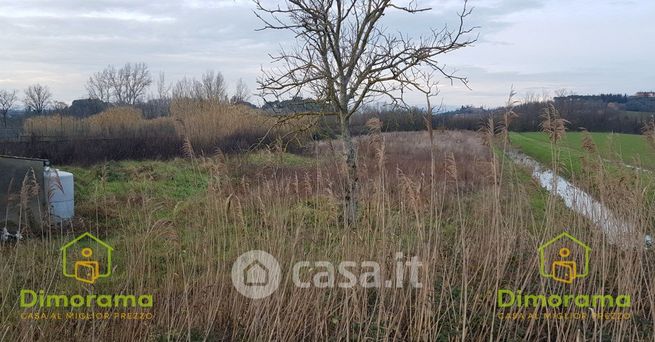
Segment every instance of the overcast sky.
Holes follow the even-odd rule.
[[[276,52],[280,44],[293,40],[281,32],[255,32],[260,24],[252,13],[253,7],[251,1],[233,0],[118,0],[55,0],[0,0],[0,89],[23,89],[36,82],[50,86],[55,98],[66,102],[86,97],[85,83],[90,75],[110,64],[121,65],[127,62],[146,62],[154,73],[165,71],[168,79],[173,81],[185,76],[199,76],[208,69],[221,71],[232,87],[242,77],[253,91],[261,68],[271,66],[268,54]],[[563,87],[579,94],[607,92],[632,93],[642,90],[655,90],[655,0],[471,0],[474,11],[468,23],[479,27],[479,41],[473,46],[445,57],[443,63],[469,78],[471,90],[444,82],[440,92],[445,105],[452,106],[469,104],[491,106],[503,104],[512,85],[522,97],[527,92],[551,92]],[[385,22],[392,29],[417,35],[454,18],[462,3],[454,0],[438,1],[418,1],[419,5],[432,6],[433,11],[410,17],[390,14]]]

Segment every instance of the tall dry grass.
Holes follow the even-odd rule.
[[[141,136],[173,136],[177,134],[173,121],[167,118],[152,119],[148,120],[144,119],[140,110],[130,107],[116,107],[86,118],[78,118],[60,115],[31,117],[25,121],[23,129],[25,134],[36,137],[68,139],[87,138],[116,138],[116,139]]]
[[[115,107],[99,114],[84,118],[76,118],[58,115],[33,117],[26,120],[24,124],[24,133],[30,137],[29,141],[12,143],[2,147],[8,149],[4,153],[43,158],[48,158],[57,163],[86,162],[126,159],[168,158],[182,155],[184,141],[190,142],[199,153],[210,155],[217,151],[234,152],[278,144],[297,146],[311,134],[311,130],[305,130],[296,134],[304,125],[303,121],[289,123],[285,125],[277,125],[275,119],[247,106],[186,99],[176,99],[171,105],[171,116],[145,120],[140,110],[129,107]]]
[[[170,120],[174,122],[177,135],[190,139],[190,143],[197,149],[211,154],[218,148],[225,150],[244,150],[259,142],[275,124],[274,120],[251,108],[242,105],[214,104],[196,100],[178,99],[172,103]],[[267,142],[272,141],[273,135],[267,137]]]
[[[274,123],[271,119],[266,117],[247,107],[227,104],[215,104],[211,106],[205,105],[201,101],[176,100],[171,107],[171,116],[154,119],[145,119],[140,110],[130,107],[119,107],[111,108],[102,113],[85,118],[77,118],[59,115],[51,116],[40,116],[27,119],[24,124],[24,133],[39,137],[59,137],[72,139],[80,137],[117,138],[136,136],[176,136],[189,138],[194,145],[207,146],[218,143],[218,139],[229,140],[236,136],[251,137],[262,137]]]
[[[131,321],[26,321],[18,319],[17,292],[20,287],[47,288],[49,293],[90,290],[62,278],[57,271],[59,237],[21,242],[14,246],[2,246],[0,274],[7,275],[0,280],[2,309],[0,340],[110,340],[114,341],[159,340],[295,341],[304,340],[473,341],[568,341],[581,340],[606,341],[652,340],[655,336],[655,286],[653,250],[639,245],[624,249],[609,243],[601,230],[563,206],[560,200],[539,190],[524,170],[504,161],[493,144],[485,146],[477,134],[461,132],[435,133],[433,145],[426,134],[380,134],[373,125],[371,136],[359,138],[362,173],[360,219],[356,229],[344,230],[340,223],[341,182],[346,173],[335,163],[342,148],[336,143],[324,142],[316,145],[314,166],[243,174],[233,168],[254,168],[247,164],[232,164],[224,158],[190,158],[196,173],[206,175],[209,182],[203,194],[165,208],[162,201],[145,192],[133,194],[129,205],[104,194],[101,180],[94,201],[117,225],[113,231],[99,232],[113,243],[120,258],[115,278],[94,288],[99,292],[118,291],[155,294],[155,319],[149,322]],[[499,320],[495,292],[500,288],[519,289],[526,293],[624,293],[632,295],[631,319],[623,321],[583,320]],[[390,271],[396,252],[419,257],[423,264],[421,275],[422,288],[296,288],[291,282],[291,265],[298,260],[357,261],[374,260]],[[590,276],[566,287],[539,276],[537,247],[565,229],[589,245],[593,250]],[[230,281],[231,264],[239,254],[252,249],[266,250],[276,257],[283,269],[282,286],[271,297],[252,301],[237,293]],[[652,232],[655,210],[646,197],[653,188],[640,172],[626,173],[622,179],[606,174],[585,180],[604,189],[613,210],[623,210],[624,218],[639,223],[640,233]],[[516,309],[525,315],[535,309]]]

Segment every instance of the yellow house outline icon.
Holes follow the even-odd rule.
[[[545,243],[538,248],[540,265],[539,268],[541,276],[547,278],[551,278],[557,281],[565,283],[571,283],[573,279],[582,278],[586,277],[589,273],[589,257],[591,250],[591,248],[574,237],[567,232],[563,232],[554,238]],[[550,272],[546,270],[544,250],[551,245],[564,238],[566,238],[583,248],[585,252],[584,259],[584,273],[577,273],[577,268],[574,263],[572,278],[568,280],[564,280],[559,278],[554,275],[554,264],[550,271]]]
[[[62,255],[62,268],[64,276],[74,278],[82,282],[93,284],[97,278],[104,278],[111,275],[111,257],[113,248],[90,233],[86,232],[66,244],[60,248]],[[77,243],[84,238],[88,238],[96,242],[103,247],[107,249],[107,262],[104,273],[99,273],[99,265],[97,261],[76,261],[75,273],[67,273],[67,249]],[[81,268],[92,269],[92,278],[90,279],[83,277],[78,274],[78,264]],[[82,252],[84,254],[85,250],[90,250],[91,252],[89,256],[92,254],[92,250],[86,247]]]

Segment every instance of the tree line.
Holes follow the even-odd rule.
[[[610,94],[603,94],[599,95],[578,95],[560,96],[552,98],[531,99],[515,106],[513,110],[518,116],[513,119],[510,129],[514,131],[540,131],[541,116],[549,103],[553,105],[568,122],[569,129],[574,130],[584,129],[599,132],[610,132],[640,134],[644,126],[655,114],[655,98]],[[502,108],[489,109],[470,107],[462,107],[462,108],[434,117],[434,125],[452,129],[477,130],[491,116],[500,118],[506,109]]]
[[[55,108],[61,107],[62,103],[58,101],[52,101],[52,94],[49,88],[40,84],[35,84],[30,86],[23,91],[24,95],[22,101],[27,112],[41,114],[51,106]],[[18,90],[0,90],[0,114],[2,114],[4,127],[7,127],[8,113],[19,101]]]
[[[250,97],[250,91],[242,79],[238,80],[234,93],[230,97],[227,84],[222,74],[217,71],[206,71],[199,79],[186,77],[174,83],[167,83],[164,72],[160,73],[155,81],[147,63],[126,63],[121,68],[111,65],[91,75],[85,85],[88,95],[88,99],[75,100],[70,106],[64,102],[54,100],[53,95],[49,87],[39,83],[31,85],[24,90],[22,99],[18,90],[12,90],[0,89],[0,113],[2,117],[4,127],[7,127],[9,113],[16,108],[18,104],[22,102],[25,114],[40,115],[54,112],[78,116],[89,116],[100,112],[111,106],[133,106],[141,109],[146,117],[168,116],[171,101],[175,99],[190,99],[215,103],[246,103]],[[154,92],[148,93],[154,84]]]

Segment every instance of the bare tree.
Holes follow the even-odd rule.
[[[112,84],[114,88],[114,93],[119,104],[127,104],[134,105],[140,100],[145,93],[147,88],[151,85],[152,80],[148,66],[144,63],[138,63],[134,64],[128,63],[116,72],[117,78],[113,79]]]
[[[553,98],[554,104],[557,110],[558,110],[562,117],[568,117],[578,109],[581,104],[576,101],[571,101],[571,99],[566,99],[570,96],[576,95],[574,92],[565,88],[555,90],[555,97]]]
[[[291,49],[283,49],[272,60],[279,67],[265,73],[259,81],[259,87],[265,100],[269,97],[295,96],[305,93],[311,94],[318,100],[329,104],[339,119],[342,139],[345,146],[345,161],[348,171],[344,200],[344,221],[347,226],[353,226],[357,215],[357,192],[358,180],[356,147],[351,135],[349,124],[352,115],[366,102],[378,96],[385,96],[397,101],[408,90],[417,86],[417,80],[413,78],[413,71],[422,68],[433,69],[451,81],[460,81],[466,84],[467,80],[448,71],[438,60],[441,55],[470,45],[477,39],[470,35],[475,28],[465,26],[464,21],[470,13],[465,1],[456,26],[431,29],[424,36],[415,39],[382,27],[381,18],[390,11],[412,14],[431,10],[427,8],[419,8],[412,2],[408,5],[400,5],[391,0],[286,0],[283,5],[268,7],[260,0],[255,0],[257,8],[256,14],[265,25],[262,29],[285,30],[293,33],[298,46]]]
[[[87,83],[87,89],[91,98],[96,98],[106,102],[111,102],[122,105],[133,105],[140,101],[145,94],[147,89],[152,83],[152,78],[148,66],[144,63],[128,63],[119,69],[110,65],[106,69],[91,76]]]
[[[24,91],[25,95],[24,102],[27,112],[32,112],[38,114],[42,114],[49,106],[51,101],[52,95],[48,87],[40,84],[35,84],[30,86]]]
[[[555,97],[565,97],[569,96],[574,95],[574,92],[566,88],[562,88],[555,90]]]
[[[0,113],[2,113],[4,126],[6,129],[7,125],[8,113],[13,106],[17,100],[17,91],[15,90],[7,91],[9,90],[0,90]]]
[[[139,105],[143,112],[144,117],[149,118],[170,116],[170,110],[171,100],[170,96],[172,84],[166,82],[166,77],[164,72],[160,72],[156,84],[156,93],[149,95],[144,104]]]
[[[112,71],[108,68],[104,70],[96,73],[91,76],[87,82],[86,88],[88,92],[90,98],[94,99],[98,99],[102,101],[107,103],[111,102],[112,96],[112,87],[110,83],[110,75],[108,74]]]
[[[172,89],[172,94],[174,99],[190,99],[212,103],[218,103],[227,102],[227,90],[225,80],[220,72],[210,71],[206,71],[202,76],[200,80],[193,78],[190,79],[186,77],[178,81]]]
[[[234,103],[238,103],[248,101],[250,96],[250,92],[247,86],[243,80],[239,79],[236,86],[235,93],[232,97],[231,102]]]
[[[68,104],[62,101],[54,101],[52,104],[53,110],[61,114],[61,112],[66,111],[68,108]]]
[[[203,74],[200,81],[194,81],[194,87],[195,97],[215,103],[226,102],[227,100],[227,91],[225,81],[221,73],[213,71],[208,71]]]
[[[193,84],[195,80],[184,77],[176,82],[171,91],[173,99],[190,99],[194,97]]]
[[[172,85],[166,82],[166,77],[164,72],[160,72],[159,74],[159,78],[157,82],[157,91],[158,99],[163,100],[167,100],[169,99],[169,95],[171,91]]]
[[[533,91],[530,91],[526,92],[523,99],[523,103],[527,104],[534,103],[538,103],[540,100],[538,95]]]

